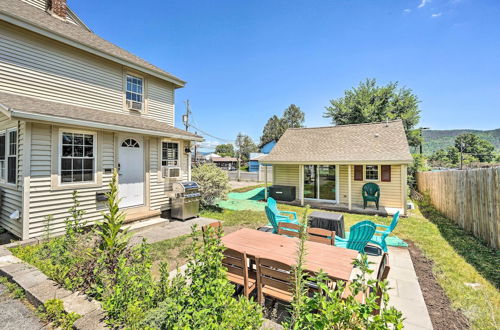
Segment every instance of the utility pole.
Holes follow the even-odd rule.
[[[187,100],[185,101],[186,105],[186,112],[183,116],[182,119],[185,126],[185,130],[188,131],[189,125],[189,117],[191,113],[190,107],[189,100]]]
[[[420,148],[419,146],[420,155],[424,154],[423,153],[423,136],[422,132],[423,130],[427,130],[430,128],[428,127],[422,127],[419,129],[420,135]]]
[[[460,168],[462,171],[463,167],[463,152],[464,146],[465,146],[463,142],[461,142],[460,145]]]
[[[198,165],[197,150],[197,144],[195,141],[194,146],[194,153],[195,161],[195,165]],[[197,134],[197,131],[195,131],[195,134]]]

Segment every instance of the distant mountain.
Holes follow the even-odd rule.
[[[424,154],[430,154],[437,150],[450,146],[454,145],[455,137],[461,134],[466,133],[472,133],[477,135],[482,138],[491,142],[495,147],[497,151],[500,151],[500,128],[493,130],[478,130],[466,129],[444,130],[423,130],[423,137],[424,141],[423,146],[423,150]]]

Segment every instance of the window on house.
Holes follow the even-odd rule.
[[[8,136],[7,155],[7,182],[15,184],[17,180],[17,130],[7,131]]]
[[[143,102],[143,80],[142,78],[127,74],[126,78],[127,82],[126,83],[126,98],[129,102],[130,101],[141,103]]]
[[[5,164],[6,146],[6,138],[5,134],[1,134],[0,137],[0,180],[4,180],[5,178],[5,172],[6,168]]]
[[[179,144],[174,142],[162,142],[162,166],[178,166],[179,164]]]
[[[95,135],[69,132],[63,132],[61,136],[61,183],[93,182],[95,173]]]
[[[378,180],[379,173],[378,169],[378,165],[366,165],[365,172],[365,179],[368,180]]]

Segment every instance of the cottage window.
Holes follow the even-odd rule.
[[[368,180],[378,180],[379,176],[379,172],[378,165],[366,165],[365,170],[365,179]]]
[[[143,96],[144,92],[143,83],[143,78],[142,78],[128,74],[127,73],[126,80],[126,100],[141,103],[143,103]]]
[[[72,132],[62,132],[61,137],[61,152],[60,156],[61,162],[61,183],[94,182],[95,172],[95,143],[96,139],[95,134],[88,134]]]
[[[17,130],[11,130],[7,132],[7,149],[6,151],[7,155],[7,182],[10,183],[15,184],[17,180]]]
[[[179,144],[174,142],[162,142],[162,158],[161,162],[162,166],[178,166],[179,164]]]

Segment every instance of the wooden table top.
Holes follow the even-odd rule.
[[[297,248],[299,239],[275,234],[244,228],[222,237],[222,241],[225,247],[244,252],[250,257],[258,257],[271,259],[291,265],[296,264]],[[350,279],[353,268],[352,261],[359,256],[357,251],[309,241],[307,241],[306,246],[307,252],[305,266],[305,270],[313,272],[317,272],[321,269],[332,278],[346,281]]]

